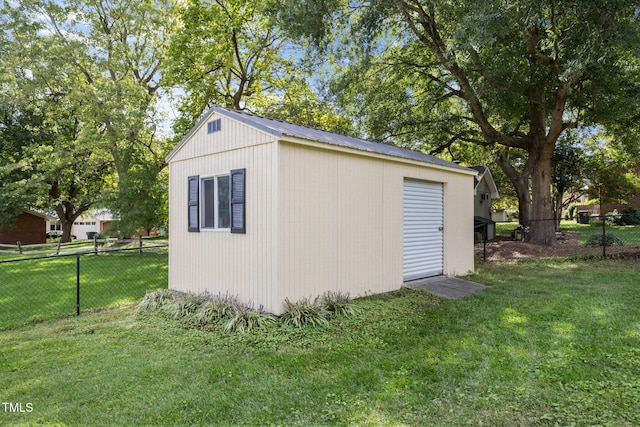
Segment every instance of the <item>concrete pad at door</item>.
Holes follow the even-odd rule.
[[[472,293],[478,292],[486,288],[484,285],[453,277],[439,276],[438,276],[410,281],[404,283],[404,286],[411,289],[421,289],[426,290],[440,297],[451,299],[460,299]]]

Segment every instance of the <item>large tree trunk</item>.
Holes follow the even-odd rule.
[[[62,234],[61,239],[61,243],[66,243],[71,242],[72,238],[71,232],[74,221],[70,221],[60,218]]]
[[[534,144],[534,149],[529,152],[529,156],[533,159],[533,168],[531,178],[532,218],[531,216],[530,232],[526,240],[531,243],[538,244],[551,245],[556,243],[555,230],[555,223],[553,205],[551,194],[552,159],[555,143],[548,143],[542,136],[538,143]]]
[[[509,150],[505,148],[495,160],[498,165],[509,179],[515,190],[518,201],[519,217],[519,223],[528,226],[531,218],[530,173],[529,161],[525,166],[521,172],[515,169],[511,163],[510,163],[508,154]]]
[[[66,243],[71,242],[72,238],[71,230],[74,223],[76,219],[90,207],[89,205],[84,205],[75,212],[72,204],[68,202],[64,202],[55,206],[55,210],[57,214],[61,224],[62,233],[61,240],[62,243]]]

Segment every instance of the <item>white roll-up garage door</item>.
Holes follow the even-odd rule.
[[[411,180],[404,180],[403,210],[403,277],[406,281],[443,274],[444,243],[443,232],[444,217],[443,212],[443,184]]]

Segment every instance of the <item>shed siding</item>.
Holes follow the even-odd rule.
[[[261,144],[272,142],[274,138],[269,134],[256,130],[236,121],[223,116],[212,114],[209,119],[201,123],[200,127],[193,132],[188,143],[183,145],[179,150],[171,159],[172,163],[191,159],[203,156],[244,148]],[[221,130],[210,134],[207,131],[207,123],[217,119],[221,119]]]
[[[328,290],[347,291],[353,296],[390,291],[401,287],[403,282],[402,263],[403,185],[405,177],[443,183],[445,219],[444,274],[464,274],[473,270],[473,243],[469,237],[473,231],[473,188],[471,176],[429,167],[414,166],[389,160],[376,159],[296,144],[281,142],[279,160],[279,245],[281,257],[279,264],[279,291],[282,301],[285,297],[295,300],[305,297],[314,297]]]
[[[241,301],[262,304],[271,312],[276,308],[277,295],[272,291],[276,273],[274,262],[276,258],[274,232],[274,204],[270,202],[274,194],[273,163],[275,159],[274,144],[269,142],[265,134],[245,126],[237,127],[234,122],[223,118],[222,131],[207,135],[206,126],[194,135],[194,140],[184,146],[170,162],[170,203],[169,222],[171,241],[170,249],[169,288],[181,291],[219,293],[237,296]],[[246,234],[233,234],[228,231],[210,231],[188,232],[187,213],[187,177],[193,175],[203,176],[229,172],[233,169],[246,169]],[[185,152],[193,152],[188,157]],[[228,147],[224,151],[219,147]],[[206,150],[202,147],[209,144]]]
[[[481,194],[486,193],[491,194],[491,191],[485,179],[478,184],[476,194],[474,198],[474,216],[480,216],[486,218],[491,219],[491,200],[481,200]]]
[[[186,143],[172,154],[169,162],[170,180],[170,202],[169,223],[171,240],[169,266],[169,288],[187,292],[227,293],[238,297],[241,301],[262,304],[267,311],[281,314],[285,297],[295,301],[305,297],[315,297],[329,290],[349,292],[353,296],[384,292],[400,288],[403,283],[403,182],[407,178],[443,183],[444,196],[444,274],[453,275],[465,274],[473,270],[473,176],[463,170],[455,171],[441,165],[422,164],[412,160],[394,160],[378,153],[364,153],[352,149],[305,140],[277,141],[274,136],[226,117],[213,114],[190,134]],[[233,234],[228,231],[188,232],[187,209],[187,177],[196,175],[201,176],[228,173],[233,169],[246,169],[246,234]],[[218,119],[222,120],[220,132],[207,133],[207,122]]]

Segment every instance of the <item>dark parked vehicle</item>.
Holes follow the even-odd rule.
[[[56,230],[52,231],[46,232],[46,237],[47,239],[50,238],[56,239],[61,237],[63,233],[59,230]],[[73,240],[77,238],[75,235],[71,235],[71,240]]]

